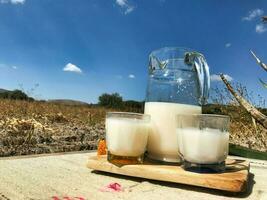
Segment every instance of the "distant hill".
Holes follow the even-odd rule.
[[[87,106],[91,105],[85,102],[75,100],[65,99],[54,99],[46,101],[49,103],[61,104],[63,105],[78,106],[82,106],[80,105]]]
[[[0,88],[0,93],[9,92],[11,91],[4,89],[2,89]]]

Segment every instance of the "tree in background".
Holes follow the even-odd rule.
[[[132,100],[128,100],[123,102],[124,106],[124,110],[129,111],[127,112],[132,112],[143,113],[144,111],[144,106],[145,102],[134,101]]]
[[[20,90],[15,90],[13,91],[9,91],[1,92],[0,94],[0,98],[7,99],[18,100],[22,100],[33,101],[34,99],[30,97],[22,91]]]
[[[105,93],[100,96],[99,95],[99,100],[98,104],[101,106],[107,107],[110,108],[122,108],[123,106],[123,100],[121,96],[117,93],[109,94]]]

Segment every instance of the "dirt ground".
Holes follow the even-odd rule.
[[[267,196],[267,162],[255,163],[251,160],[250,169],[250,177],[248,181],[248,187],[245,193],[235,194],[198,187],[159,181],[153,181],[145,179],[115,175],[93,171],[87,168],[86,164],[89,157],[95,155],[95,153],[85,153],[67,154],[65,153],[61,155],[57,155],[26,157],[20,157],[0,158],[0,167],[1,165],[0,175],[1,179],[0,184],[0,200],[14,199],[25,200],[33,199],[37,200],[58,199],[71,199],[102,200],[106,199],[129,200],[137,200],[141,199],[146,200],[162,199],[175,200],[232,200],[266,200]],[[101,189],[111,183],[119,183],[124,190],[120,192],[103,192]]]

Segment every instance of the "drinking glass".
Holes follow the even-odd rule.
[[[150,120],[150,116],[142,114],[121,112],[111,112],[106,114],[106,137],[108,153],[108,161],[114,164],[122,165],[125,164],[136,164],[143,163],[144,154],[146,150],[147,143],[150,125],[149,124]]]
[[[229,138],[229,124],[230,120],[229,116],[221,115],[198,114],[187,115],[177,115],[177,137],[179,145],[179,153],[183,160],[183,166],[185,170],[200,172],[221,172],[225,170],[225,160],[228,154]]]

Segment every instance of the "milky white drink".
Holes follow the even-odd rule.
[[[176,132],[177,124],[176,116],[179,114],[201,114],[201,106],[196,106],[184,104],[171,103],[159,102],[145,102],[145,114],[151,115],[151,125],[152,129],[149,135],[148,144],[148,153],[149,157],[158,160],[173,162],[179,162],[180,160],[178,153],[178,145]]]
[[[107,147],[109,152],[114,155],[119,156],[128,156],[137,157],[145,153],[146,148],[149,131],[149,124],[143,121],[135,119],[111,118],[107,118],[106,121],[106,133]]]
[[[219,163],[223,162],[226,158],[228,154],[228,150],[229,132],[223,132],[218,129],[214,129],[208,128],[201,130],[198,128],[178,128],[177,131],[179,147],[179,150],[183,156],[185,160],[192,163],[201,164],[212,164]]]

